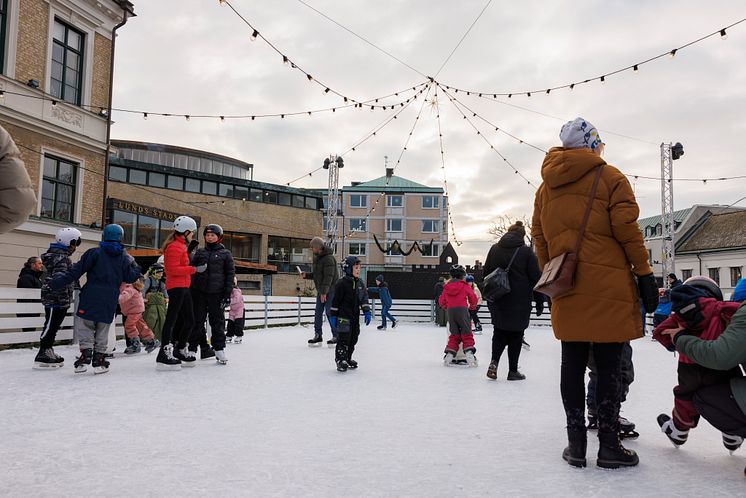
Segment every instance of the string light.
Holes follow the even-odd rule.
[[[462,243],[459,240],[456,234],[455,224],[454,224],[450,207],[450,196],[448,186],[445,162],[443,138],[440,115],[437,85],[435,91],[435,102],[436,116],[438,127],[439,142],[440,146],[441,166],[443,177],[444,190],[447,215],[449,220],[453,239],[457,246],[461,246]]]
[[[634,65],[633,66],[633,71],[634,73],[638,73],[639,71],[638,65],[636,64]]]
[[[720,31],[720,35],[722,40],[726,40],[728,35],[727,36],[726,29],[721,29]]]
[[[259,32],[255,29],[254,29],[252,34],[250,38],[252,42],[253,41],[257,41],[256,40],[259,35]]]
[[[677,50],[678,49],[672,49],[669,53],[669,54],[671,58],[675,57]]]
[[[147,112],[143,112],[143,119],[146,120],[148,119],[148,114]]]
[[[287,56],[283,55],[282,58],[283,56],[283,64],[287,66],[289,61]]]

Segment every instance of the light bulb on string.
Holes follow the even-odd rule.
[[[256,29],[254,29],[250,38],[251,41],[256,41],[257,37],[258,37],[259,33]]]
[[[308,81],[311,82],[313,81],[313,79],[312,75],[308,74],[306,74]]]
[[[636,63],[633,67],[633,71],[634,73],[638,73],[639,71],[638,65]]]
[[[288,65],[289,61],[288,57],[285,55],[283,55],[283,63],[284,65]]]
[[[675,57],[677,50],[678,49],[672,49],[669,53],[669,54],[671,58]]]
[[[226,2],[226,0],[219,0],[219,4],[220,6],[224,6]]]
[[[225,116],[220,116],[220,120],[222,122],[220,123],[225,122]]]
[[[145,112],[143,114],[143,119],[146,120],[148,119],[148,114],[149,113]]]
[[[722,40],[726,40],[728,35],[727,36],[726,29],[722,29],[721,31],[720,29],[720,35]]]
[[[605,76],[601,76],[600,78],[600,82],[603,83],[605,83]]]

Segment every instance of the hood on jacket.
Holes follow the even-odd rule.
[[[99,244],[102,249],[108,254],[113,256],[117,256],[122,254],[124,250],[124,246],[119,242],[107,241],[103,241],[99,243]]]
[[[452,296],[456,296],[463,292],[461,287],[465,286],[471,289],[471,286],[462,280],[454,280],[444,286],[444,291],[447,295]]]
[[[513,231],[504,234],[497,243],[498,247],[512,249],[525,245],[525,241],[523,236],[519,232]]]
[[[554,147],[549,150],[544,159],[541,169],[542,178],[545,184],[551,188],[555,188],[572,183],[583,177],[589,172],[595,168],[606,163],[602,158],[589,149],[585,148],[571,149],[567,149],[560,147]]]
[[[740,278],[734,290],[732,297],[732,301],[742,301],[746,300],[746,279]]]
[[[44,273],[40,271],[35,271],[30,268],[24,268],[26,267],[22,268],[18,276],[21,277],[25,275],[30,275],[34,277],[34,278],[38,278]]]
[[[324,245],[321,250],[320,254],[317,255],[317,258],[321,258],[327,255],[332,255],[334,254],[332,248],[326,245]]]

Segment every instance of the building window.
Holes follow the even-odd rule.
[[[739,266],[740,267],[730,267],[730,273],[731,287],[735,288],[738,282],[742,277],[742,271],[743,267]]]
[[[260,258],[260,250],[261,236],[253,234],[245,233],[225,232],[222,242],[228,250],[230,250],[234,258],[246,261],[258,263]]]
[[[44,155],[42,194],[41,217],[55,219],[60,221],[73,222],[76,184],[76,176],[77,164],[50,156]]]
[[[719,287],[720,283],[720,268],[710,268],[708,269],[709,275],[709,277],[713,280],[718,284]]]
[[[254,290],[256,291],[261,290],[261,283],[257,281],[243,280],[239,280],[238,283],[238,287],[243,290]]]
[[[281,192],[277,194],[278,196],[278,202],[280,205],[289,206],[292,204],[292,199],[291,194],[282,192]]]
[[[148,179],[148,185],[154,187],[161,188],[165,188],[166,176],[164,173],[149,172]]]
[[[662,236],[662,226],[661,224],[657,224],[655,228],[655,235],[658,236]]]
[[[397,244],[396,245],[392,245],[386,253],[386,255],[391,256],[400,256],[402,255],[401,251],[401,247]]]
[[[682,280],[685,281],[690,278],[692,277],[692,271],[694,270],[688,269],[683,269],[682,272]]]
[[[303,196],[297,195],[293,195],[292,199],[293,205],[293,207],[300,208],[304,208],[305,206],[305,201]]]
[[[114,210],[112,216],[112,222],[121,226],[125,232],[121,242],[127,246],[134,246],[135,236],[135,229],[137,221],[137,216],[136,214],[123,211]]]
[[[184,190],[184,178],[177,176],[169,175],[167,179],[167,185],[169,189],[180,190]]]
[[[361,195],[355,194],[350,196],[350,207],[355,208],[362,208],[367,207],[367,195]]]
[[[439,208],[439,196],[422,196],[422,208],[427,209],[435,209]]]
[[[84,34],[77,30],[55,19],[53,29],[53,39],[51,73],[51,94],[65,101],[75,105],[81,105],[82,87],[83,58]]]
[[[233,198],[234,186],[232,185],[220,183],[218,187],[218,195],[222,196],[223,197],[228,197]]]
[[[141,185],[147,185],[147,172],[145,171],[134,169],[130,169],[129,176],[129,183]]]
[[[362,256],[366,255],[366,243],[349,243],[348,255],[355,255]]]
[[[158,247],[159,225],[159,219],[142,215],[138,215],[136,234],[136,247],[153,248]]]
[[[648,261],[652,266],[653,260],[653,254],[652,250],[649,249],[648,252]]]
[[[422,220],[422,233],[439,233],[439,224],[440,226],[439,220]]]
[[[200,180],[192,178],[185,178],[185,191],[190,192],[197,193],[201,193],[201,184]]]
[[[399,195],[390,195],[388,196],[387,197],[387,207],[402,207],[403,205],[403,196]]]
[[[256,202],[263,202],[264,196],[263,198],[263,193],[260,189],[250,189],[249,196],[248,195],[249,200]]]
[[[141,215],[119,210],[112,210],[111,215],[112,222],[120,225],[124,230],[124,234],[122,242],[125,245],[140,248],[159,248],[173,230],[173,222],[149,216]]]
[[[305,200],[305,207],[308,209],[317,209],[317,199],[310,197],[306,197]]]
[[[124,182],[127,182],[127,168],[120,167],[116,166],[110,166],[109,171],[109,180]]]
[[[386,222],[386,231],[389,232],[402,232],[402,219],[387,219]]]
[[[351,218],[350,221],[350,231],[362,232],[366,232],[367,230],[366,224],[366,220],[362,218]]]
[[[440,246],[435,243],[430,244],[421,244],[421,252],[422,256],[429,257],[438,257],[440,254]]]
[[[210,181],[203,181],[202,184],[202,193],[208,195],[216,195],[217,193],[217,183]]]
[[[312,261],[312,254],[309,245],[310,240],[302,239],[295,239],[284,237],[269,236],[268,241],[268,263],[278,267],[278,272],[288,273],[289,272],[295,272],[295,266],[310,264]]]
[[[273,204],[277,204],[278,202],[278,193],[274,191],[264,191],[264,202]]]

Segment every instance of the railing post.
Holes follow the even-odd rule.
[[[371,308],[372,320],[375,321],[376,319],[376,309],[375,304],[376,306],[376,300],[373,298],[371,298]]]
[[[269,300],[267,295],[265,295],[264,298],[264,328],[267,329],[268,327],[268,308]]]
[[[302,297],[300,296],[298,296],[298,318],[297,325],[301,325],[302,307]]]

